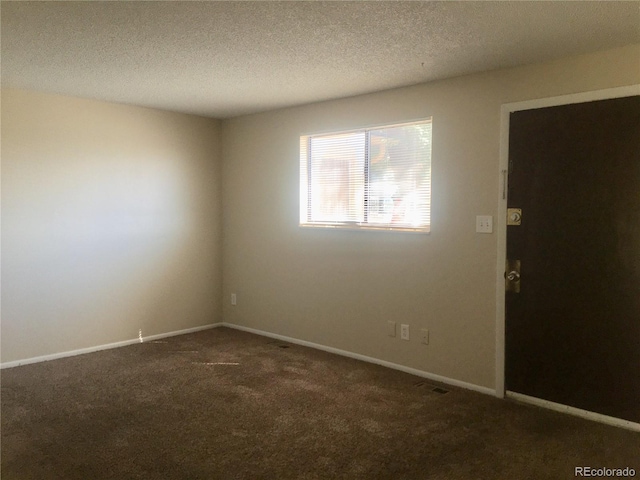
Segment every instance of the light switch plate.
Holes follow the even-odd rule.
[[[476,233],[493,233],[493,217],[490,215],[477,215],[476,218]]]

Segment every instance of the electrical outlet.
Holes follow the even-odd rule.
[[[421,343],[425,345],[428,345],[429,343],[429,330],[427,329],[421,329]]]
[[[231,296],[231,305],[237,305],[237,297],[235,293],[232,293]]]
[[[387,322],[388,328],[388,336],[391,337],[396,337],[396,322],[390,321]]]
[[[401,339],[404,340],[409,340],[409,325],[405,324],[401,324]]]

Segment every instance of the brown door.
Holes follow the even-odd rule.
[[[640,423],[640,96],[629,97],[516,112],[510,116],[508,208],[522,208],[521,225],[507,225],[507,259],[520,261],[519,293],[506,291],[506,390]]]

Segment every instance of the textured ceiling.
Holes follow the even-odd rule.
[[[1,2],[2,85],[145,106],[221,118],[299,104],[371,92],[474,72],[532,63],[640,42],[640,2],[536,2],[434,2],[430,1],[352,2],[295,1],[291,2],[144,2]]]

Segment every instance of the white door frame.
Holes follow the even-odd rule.
[[[499,164],[500,186],[498,199],[497,228],[497,257],[496,280],[496,356],[495,391],[498,398],[505,398],[505,387],[505,285],[504,272],[506,257],[506,240],[507,234],[506,225],[508,181],[508,169],[510,116],[512,112],[608,99],[640,95],[640,84],[626,86],[526,101],[504,104],[501,107],[500,142],[500,157]]]

